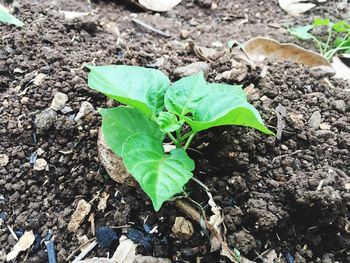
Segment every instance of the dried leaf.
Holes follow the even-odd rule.
[[[91,205],[83,199],[79,201],[76,209],[72,216],[67,228],[68,228],[69,231],[73,232],[77,230],[85,218],[89,213],[91,209]]]
[[[111,178],[112,179],[118,183],[123,184],[125,183],[129,185],[135,185],[135,183],[132,179],[131,176],[126,169],[121,158],[115,155],[109,148],[106,143],[102,132],[100,128],[97,143],[98,153],[99,159],[101,163]]]
[[[292,15],[298,15],[307,11],[316,6],[314,3],[307,2],[300,0],[279,0],[279,4],[281,8],[287,12]]]
[[[219,234],[223,241],[225,241],[226,229],[225,225],[224,224],[224,217],[223,219],[221,208],[218,207],[212,197],[211,193],[207,192],[209,199],[208,203],[210,206],[213,213],[209,220],[209,224],[212,225],[215,230],[216,230],[217,234]],[[212,233],[210,242],[211,244],[211,252],[218,251],[221,247],[221,243]]]
[[[189,40],[188,43],[190,50],[199,58],[203,60],[208,62],[212,62],[214,60],[218,59],[220,55],[218,51],[212,48],[200,47],[192,40]]]
[[[181,2],[181,0],[138,0],[139,4],[147,9],[154,11],[161,12],[169,11]]]
[[[18,255],[20,252],[25,251],[31,247],[35,240],[35,237],[33,231],[26,231],[16,244],[14,246],[12,250],[12,251],[7,254],[6,261],[10,261],[15,259]]]
[[[111,258],[114,262],[119,263],[133,263],[136,255],[136,247],[138,246],[125,236],[121,236],[119,240],[119,245],[116,250],[112,258]]]
[[[309,0],[279,0],[279,3],[280,7],[290,14],[295,16],[305,12],[316,6],[315,1]],[[320,2],[324,2],[327,0],[317,0],[317,2],[322,3]]]
[[[349,67],[344,63],[343,62],[339,57],[333,57],[332,66],[336,73],[335,76],[336,77],[344,79],[350,80],[350,67]]]
[[[294,44],[286,43],[281,43],[275,40],[261,37],[251,39],[244,44],[243,49],[250,59],[256,62],[261,62],[267,58],[272,60],[285,61],[289,61],[313,67],[320,66],[332,66],[326,58],[319,54],[305,49]]]
[[[278,140],[280,140],[282,135],[283,130],[285,127],[285,123],[284,118],[286,114],[286,109],[283,105],[279,104],[278,105],[275,110],[277,117],[277,131],[276,136]]]

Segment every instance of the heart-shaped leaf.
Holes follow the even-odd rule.
[[[165,74],[158,70],[134,66],[120,65],[110,65],[108,66],[86,66],[91,70],[88,79],[88,84],[91,88],[100,92],[113,99],[122,103],[139,109],[147,115],[153,115],[161,111],[164,107],[164,95],[170,84],[168,77]]]
[[[200,100],[207,95],[203,89],[206,84],[204,77],[203,72],[183,78],[175,82],[167,91],[165,95],[165,105],[168,110],[169,111],[176,114],[181,117],[184,116],[192,111]]]
[[[186,122],[190,125],[193,131],[197,132],[208,129],[212,127],[226,125],[238,125],[250,127],[254,128],[258,130],[267,134],[273,134],[264,124],[258,111],[251,105],[247,102],[243,100],[232,97],[215,96],[211,96],[203,100],[198,106],[194,112],[193,118],[185,117]]]
[[[305,26],[299,26],[289,29],[290,34],[300,39],[305,40],[312,39],[313,35],[308,32],[314,27],[311,25],[307,25]]]
[[[160,131],[158,124],[143,114],[140,110],[133,108],[123,106],[119,106],[121,107],[106,109],[100,109],[99,111],[102,117],[102,131],[107,144],[116,155],[121,156],[122,154],[122,146],[126,139],[131,136],[137,134],[147,134],[155,138],[156,141],[162,142],[164,137],[164,133]]]
[[[248,126],[256,129],[268,134],[274,134],[266,128],[257,110],[246,101],[246,95],[240,85],[214,84],[207,84],[202,73],[188,77],[184,78],[174,83],[167,91],[165,97],[165,105],[168,110],[178,115],[180,120],[184,120],[190,125],[194,132],[202,131],[211,127],[223,125],[237,125]],[[189,112],[193,116],[188,116]]]
[[[177,130],[182,126],[183,122],[184,121],[179,121],[175,115],[169,112],[160,112],[157,119],[157,123],[159,124],[160,128],[163,132],[172,132]]]
[[[332,25],[333,29],[337,32],[350,32],[350,24],[349,24],[345,21],[343,20],[338,22]]]
[[[0,3],[0,22],[2,22],[15,25],[19,27],[23,27],[24,25],[24,23],[9,13],[8,12],[5,7],[3,7]]]
[[[181,192],[183,187],[192,176],[192,171],[194,168],[194,163],[192,159],[191,160],[183,149],[175,149],[170,152],[170,155],[164,153],[162,142],[149,135],[143,134],[137,134],[129,137],[123,145],[122,155],[124,163],[128,170],[135,178],[143,189],[151,199],[155,210],[158,211],[164,202],[176,194]]]
[[[313,22],[313,25],[316,26],[327,26],[331,24],[329,23],[331,23],[329,18],[324,19],[320,18],[315,18]]]

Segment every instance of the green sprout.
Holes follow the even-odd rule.
[[[24,23],[12,15],[7,11],[5,7],[3,7],[0,3],[0,22],[5,22],[3,23],[11,24],[15,25],[19,27],[23,27],[24,25]]]
[[[107,66],[87,66],[90,70],[88,81],[89,87],[100,92],[126,106],[98,110],[102,117],[102,131],[107,144],[116,155],[122,158],[125,166],[151,199],[155,210],[159,210],[163,203],[182,191],[184,186],[193,176],[192,172],[195,168],[195,162],[187,155],[186,151],[195,135],[199,132],[216,126],[227,125],[238,125],[251,127],[267,134],[273,134],[264,124],[259,112],[248,102],[242,86],[213,83],[207,83],[202,72],[179,80],[171,84],[167,76],[158,70],[134,66],[120,65],[111,65]],[[169,154],[164,152],[163,143],[166,136],[177,146]]]
[[[337,52],[340,52],[350,54],[350,24],[343,20],[335,23],[333,23],[328,19],[315,18],[312,25],[299,26],[289,29],[290,34],[300,39],[305,40],[313,40],[319,49],[319,53],[326,57],[329,61]],[[317,36],[313,33],[315,28],[319,27],[325,27],[327,30],[327,36]]]

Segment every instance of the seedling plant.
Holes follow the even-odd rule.
[[[6,23],[8,24],[12,24],[17,26],[20,27],[24,26],[24,23],[22,22],[18,19],[12,15],[7,11],[5,7],[3,7],[0,3],[0,22]]]
[[[167,76],[158,70],[134,66],[120,65],[110,65],[108,66],[87,66],[90,70],[88,81],[89,87],[100,92],[124,105],[118,107],[98,110],[102,117],[102,131],[107,144],[116,155],[122,158],[126,168],[137,181],[152,201],[154,209],[158,211],[163,203],[182,191],[184,186],[192,177],[195,164],[186,152],[192,140],[197,133],[215,126],[230,125],[238,125],[251,127],[267,134],[273,134],[264,124],[259,112],[249,103],[241,86],[206,82],[202,73],[183,78],[171,84]],[[167,154],[164,150],[163,143],[167,136],[177,146]],[[190,131],[184,133],[189,127]]]
[[[289,29],[290,34],[300,39],[305,40],[312,40],[317,45],[320,54],[324,55],[329,60],[338,52],[350,54],[350,24],[343,20],[335,23],[332,23],[327,17],[326,19],[316,18],[311,25],[299,26]],[[327,31],[327,36],[320,35],[315,33],[317,27],[320,29],[325,28]]]

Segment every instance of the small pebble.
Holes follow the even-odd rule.
[[[91,103],[87,102],[89,101],[86,101],[82,102],[82,103],[78,113],[75,117],[74,119],[75,121],[79,121],[84,117],[89,114],[91,114],[95,113],[95,110]]]
[[[319,128],[322,130],[330,130],[331,128],[331,126],[329,124],[325,123],[321,123]]]
[[[57,113],[53,110],[49,108],[36,115],[35,119],[35,123],[38,133],[46,131],[55,123],[57,117]]]
[[[340,112],[344,113],[346,110],[346,103],[342,100],[338,100],[334,101],[333,105],[335,108],[336,109]]]
[[[315,111],[311,116],[308,123],[309,123],[310,126],[315,130],[319,129],[321,122],[321,113],[319,111]]]
[[[22,97],[20,101],[22,105],[23,104],[27,104],[29,102],[29,98],[27,97]]]
[[[174,71],[174,75],[178,77],[184,77],[192,75],[198,73],[202,71],[204,72],[204,74],[208,73],[208,72],[210,68],[209,64],[208,64],[204,62],[195,62],[188,65],[181,67],[176,68]]]
[[[0,167],[4,167],[5,166],[9,163],[9,159],[8,155],[4,154],[0,154]]]
[[[42,171],[46,169],[48,164],[47,165],[47,161],[45,160],[46,159],[41,158],[37,159],[34,165],[33,169],[38,171]]]
[[[185,39],[189,37],[190,33],[189,31],[183,29],[182,31],[181,29],[180,35],[182,39]]]
[[[175,222],[172,228],[172,231],[176,237],[182,240],[189,240],[192,236],[194,232],[194,229],[192,223],[184,218],[185,217],[176,217]]]
[[[62,110],[65,106],[65,105],[68,100],[68,96],[66,94],[59,92],[57,92],[54,97],[51,103],[51,104],[50,108],[56,111]]]

